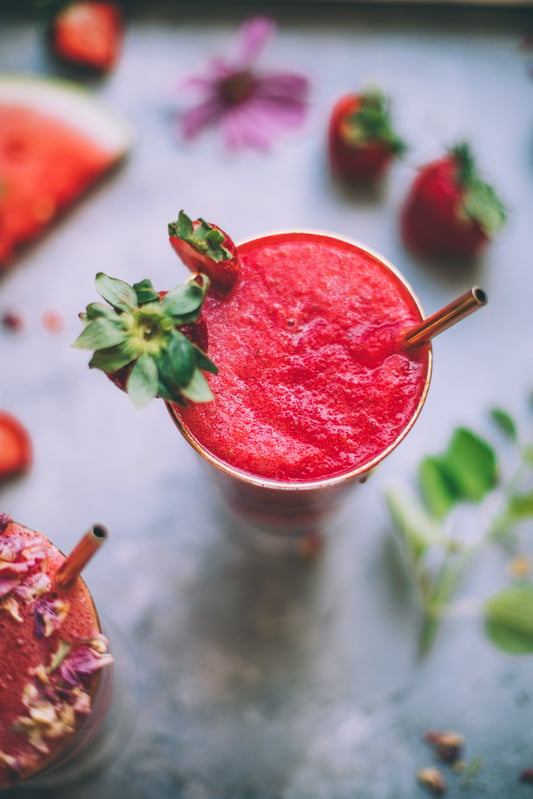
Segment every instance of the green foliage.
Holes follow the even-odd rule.
[[[533,654],[533,585],[529,584],[512,585],[493,596],[485,603],[485,629],[490,640],[500,649],[511,654]]]
[[[490,418],[496,430],[503,435],[503,442],[515,454],[517,462],[511,474],[503,476],[496,447],[469,429],[461,426],[454,431],[446,448],[441,454],[424,456],[418,467],[417,493],[397,489],[386,492],[386,502],[397,532],[408,557],[424,614],[420,638],[420,650],[425,653],[431,648],[441,620],[452,607],[455,595],[471,564],[487,545],[497,543],[516,550],[520,525],[533,518],[533,446],[522,439],[517,423],[508,412],[500,408],[490,410]],[[486,602],[483,607],[487,637],[499,648],[511,654],[533,653],[533,585],[529,582],[510,586]],[[480,534],[477,541],[467,546],[449,532],[451,513],[462,504],[469,504],[478,517]],[[498,501],[498,511],[487,518],[484,501],[492,493]]]

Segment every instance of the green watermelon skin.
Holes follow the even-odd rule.
[[[21,247],[40,236],[66,209],[87,192],[90,187],[125,155],[129,148],[129,135],[126,127],[98,103],[94,97],[74,84],[40,78],[17,78],[0,76],[0,268],[5,269],[10,265]]]

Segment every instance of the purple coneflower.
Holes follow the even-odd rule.
[[[209,125],[220,123],[226,144],[231,148],[246,147],[265,149],[281,131],[297,127],[305,118],[309,85],[307,78],[293,73],[268,71],[261,73],[254,68],[254,64],[265,45],[275,31],[275,22],[267,17],[257,16],[245,21],[238,33],[238,55],[234,60],[213,59],[206,75],[191,77],[185,85],[197,91],[198,101],[182,113],[181,124],[185,138],[192,138]]]

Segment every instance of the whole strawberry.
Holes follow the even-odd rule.
[[[333,107],[328,126],[328,145],[330,165],[335,175],[342,180],[349,182],[366,182],[375,180],[383,175],[396,157],[402,155],[406,148],[405,144],[394,132],[391,119],[388,99],[378,90],[372,89],[359,94],[349,94],[340,98]]]
[[[460,143],[453,147],[441,158],[422,167],[412,185],[401,213],[400,225],[402,238],[406,247],[418,255],[435,258],[443,257],[470,258],[479,254],[503,225],[506,219],[505,208],[492,187],[480,179],[470,148],[467,143]]]
[[[52,0],[50,7],[60,6],[52,20],[49,33],[52,51],[61,60],[101,72],[107,72],[115,65],[121,49],[123,34],[123,19],[120,7],[116,2],[92,2],[88,0],[73,0],[75,2],[57,3]]]
[[[240,264],[236,246],[228,235],[217,226],[200,219],[193,221],[181,210],[178,219],[168,225],[169,240],[171,245],[186,266],[193,272],[199,272],[208,276],[212,282],[213,288],[228,292],[234,285],[239,275],[240,269]]]
[[[23,474],[30,468],[32,460],[32,446],[29,434],[17,418],[5,411],[0,411],[0,482],[7,479]]]
[[[132,285],[99,272],[96,277],[96,288],[108,304],[91,303],[80,316],[85,328],[73,345],[77,348],[95,350],[88,366],[103,370],[121,388],[127,391],[136,407],[142,407],[156,396],[184,405],[187,401],[206,402],[213,398],[203,371],[217,373],[217,368],[197,343],[206,339],[200,317],[203,301],[209,285],[209,277],[197,274],[184,284],[168,292],[156,292],[148,279]]]

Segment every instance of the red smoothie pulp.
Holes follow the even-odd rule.
[[[107,652],[107,641],[102,635],[93,601],[83,580],[78,577],[71,586],[59,589],[54,586],[55,573],[65,559],[59,550],[43,535],[17,523],[4,514],[0,516],[0,790],[27,778],[58,762],[66,752],[73,752],[95,727],[97,716],[107,711],[109,680],[103,681],[102,669],[110,665],[112,658]]]
[[[401,333],[422,320],[421,310],[404,280],[378,257],[353,243],[323,234],[300,232],[275,234],[248,241],[238,247],[243,269],[234,289],[226,294],[209,292],[203,310],[209,337],[208,355],[218,365],[219,375],[209,375],[214,401],[174,409],[194,438],[217,458],[236,469],[264,478],[294,483],[323,480],[370,466],[403,437],[415,419],[427,390],[431,365],[429,344],[410,352],[401,346]]]

